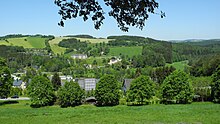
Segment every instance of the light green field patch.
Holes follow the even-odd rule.
[[[29,42],[33,48],[45,48],[46,46],[45,47],[45,42],[46,38],[36,37],[29,37],[25,40],[27,40],[27,42]]]
[[[171,64],[166,64],[166,66],[172,66],[176,68],[177,70],[181,70],[184,71],[184,69],[187,65],[188,67],[188,60],[184,60],[186,61],[176,62],[175,62]]]
[[[22,37],[20,38],[8,38],[7,41],[9,42],[6,42],[6,40],[0,40],[0,45],[16,46],[23,46],[25,48],[45,48],[45,39],[47,38],[35,37]]]
[[[81,41],[86,41],[92,43],[100,43],[104,42],[107,43],[112,40],[114,39],[103,39],[99,38],[95,39],[83,38],[75,38]]]
[[[4,45],[9,46],[11,44],[9,43],[4,40],[0,40],[0,45]]]
[[[108,55],[113,56],[118,56],[123,55],[131,57],[135,55],[140,55],[142,52],[142,48],[144,47],[140,46],[133,46],[131,47],[112,47],[111,46],[110,51]]]
[[[67,50],[65,49],[67,48],[61,47],[58,46],[59,42],[60,42],[64,39],[69,39],[69,37],[55,37],[55,39],[49,41],[49,43],[53,52],[56,54],[65,54],[63,53]]]
[[[27,41],[24,40],[28,38],[27,37],[23,37],[21,38],[12,38],[6,39],[9,41],[10,45],[15,46],[23,46],[25,48],[33,48],[33,46]]]

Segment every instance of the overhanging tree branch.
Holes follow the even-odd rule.
[[[161,11],[160,13],[155,13],[155,9],[159,8],[159,4],[154,0],[104,0],[105,5],[110,7],[111,9],[109,13],[108,11],[108,15],[113,17],[117,21],[118,25],[118,26],[121,30],[126,32],[129,30],[129,26],[135,26],[138,28],[142,30],[145,25],[145,21],[149,18],[149,13],[156,14],[160,14],[161,18],[165,17],[165,13]],[[95,0],[55,0],[54,2],[60,9],[58,13],[61,15],[61,21],[57,24],[64,27],[64,22],[65,20],[79,17],[82,17],[85,22],[90,17],[94,23],[95,30],[96,29],[100,29],[100,27],[103,23],[105,13],[99,2]]]

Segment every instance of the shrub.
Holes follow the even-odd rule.
[[[155,85],[153,81],[152,80],[151,81],[149,77],[145,76],[139,76],[139,77],[131,82],[131,85],[129,91],[128,89],[127,101],[130,102],[134,102],[140,104],[144,104],[144,102],[146,102],[150,99],[155,95]]]
[[[120,87],[118,82],[115,78],[115,77],[110,75],[107,75],[103,76],[97,84],[96,86],[95,93],[95,97],[97,101],[97,105],[100,106],[112,106],[117,105],[119,104],[120,94]]]
[[[62,107],[73,107],[79,105],[83,104],[82,103],[82,101],[84,94],[83,90],[81,89],[78,83],[71,81],[70,82],[66,82],[65,85],[58,90],[58,97],[59,105]]]
[[[55,97],[53,90],[52,84],[49,80],[49,79],[43,76],[35,76],[32,80],[30,84],[29,84],[27,89],[28,93],[28,95],[31,99],[31,107],[40,107],[44,106],[53,105],[53,102],[54,104],[56,98]]]
[[[212,76],[212,87],[211,85],[212,89],[212,94],[213,102],[220,103],[220,65],[216,70],[215,72]]]
[[[187,103],[191,103],[192,101],[193,95],[193,91],[192,86],[189,80],[189,76],[184,72],[182,71],[176,70],[165,79],[162,85],[162,95],[164,102],[169,103],[180,103],[182,104]]]

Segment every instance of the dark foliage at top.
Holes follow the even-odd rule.
[[[81,41],[74,38],[70,38],[72,39],[65,39],[60,42],[59,43],[58,45],[62,47],[69,48],[73,48],[77,50],[79,50],[79,49],[87,47],[87,43],[85,42],[79,42]]]
[[[123,31],[128,31],[130,25],[131,26],[136,26],[136,27],[141,29],[145,26],[145,22],[148,18],[150,13],[156,14],[155,9],[159,7],[159,4],[154,0],[122,0],[118,1],[112,0],[104,0],[105,5],[110,7],[110,12],[108,12],[108,15],[113,17],[117,22],[118,23],[118,27]],[[82,0],[84,1],[78,0],[69,1],[67,0],[54,0],[55,3],[60,9],[58,13],[60,14],[62,18],[59,24],[60,26],[64,26],[64,22],[62,21],[73,18],[82,17],[84,21],[88,20],[90,16],[94,24],[95,29],[100,29],[100,27],[103,23],[104,18],[105,19],[104,15],[105,13],[103,9],[103,8],[98,1],[94,0]],[[160,16],[161,14],[161,18],[165,17],[165,12],[164,14],[161,10]]]
[[[83,38],[87,38],[94,39],[96,38],[90,35],[67,35],[64,37],[70,37]]]

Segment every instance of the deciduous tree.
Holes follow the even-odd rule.
[[[220,103],[220,65],[216,70],[214,74],[212,76],[212,84],[213,82],[212,87],[212,93],[213,101],[217,103]]]
[[[130,102],[137,102],[141,104],[145,103],[143,102],[147,100],[148,100],[154,96],[155,94],[155,85],[154,83],[149,77],[141,75],[142,76],[140,76],[131,82],[131,85],[129,91],[128,89],[127,101]]]
[[[53,105],[53,104],[55,100],[55,95],[54,95],[52,83],[49,80],[49,79],[43,76],[35,76],[32,80],[28,87],[28,95],[31,99],[31,106],[34,107],[40,107],[49,105]]]
[[[10,93],[10,92],[12,85],[12,81],[11,74],[8,67],[7,67],[6,63],[4,59],[0,58],[0,98],[7,98]]]
[[[119,83],[114,76],[110,75],[106,75],[104,76],[103,76],[97,84],[96,86],[95,93],[95,97],[97,101],[97,105],[100,106],[112,106],[117,105],[119,104],[120,94],[120,88]]]
[[[80,87],[78,83],[71,81],[70,82],[66,82],[65,85],[58,90],[58,97],[59,103],[61,107],[71,107],[69,106],[73,107],[81,104],[82,103],[82,99],[84,95],[84,92]]]
[[[148,18],[150,13],[156,14],[158,14],[162,17],[161,18],[165,17],[165,13],[161,11],[160,13],[156,13],[155,11],[159,6],[159,4],[154,0],[104,0],[104,4],[109,7],[111,8],[110,12],[108,12],[108,15],[113,17],[117,22],[118,23],[118,27],[123,31],[128,31],[129,27],[127,26],[135,26],[141,29],[145,26],[145,22]],[[55,3],[60,9],[58,13],[61,15],[61,19],[60,23],[57,23],[61,26],[64,26],[64,20],[70,19],[73,18],[82,17],[84,21],[88,20],[90,16],[94,24],[95,29],[100,29],[100,27],[103,23],[105,13],[102,6],[101,7],[100,1],[94,0],[55,0]]]
[[[58,73],[55,73],[52,78],[52,82],[51,80],[54,90],[56,90],[57,91],[61,85],[61,80]]]
[[[165,102],[174,101],[175,103],[179,103],[183,104],[184,103],[188,103],[192,102],[193,95],[193,91],[191,83],[189,79],[189,77],[185,72],[178,70],[176,70],[167,77],[166,78],[163,82],[162,87],[162,96],[165,101]]]

